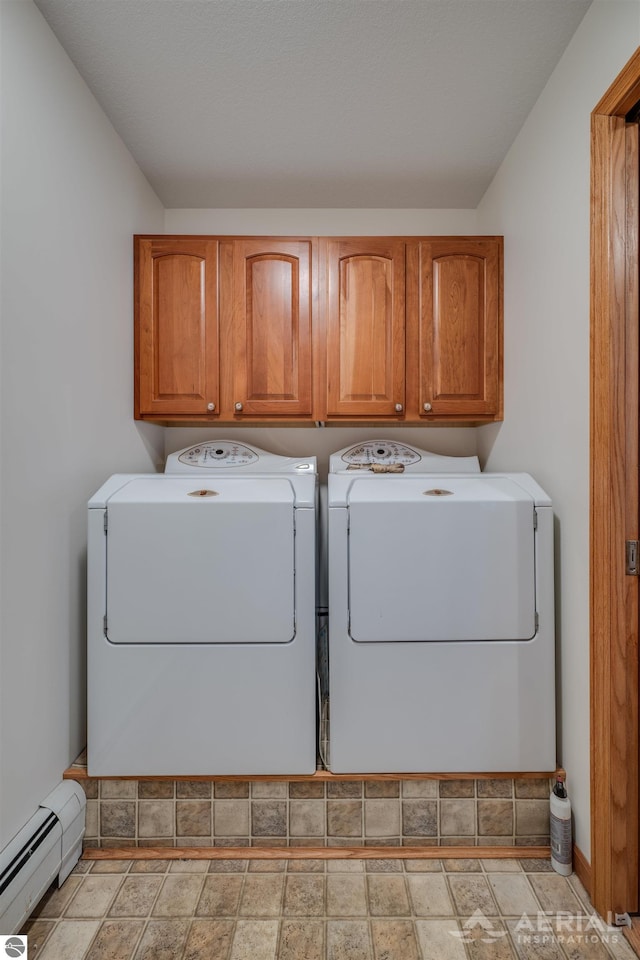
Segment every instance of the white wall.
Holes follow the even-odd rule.
[[[2,520],[0,583],[0,849],[26,821],[85,743],[84,663],[85,502],[111,471],[149,469],[162,455],[162,428],[135,425],[132,415],[132,232],[162,232],[163,211],[160,203],[31,0],[1,0],[0,9],[2,36],[2,312],[0,433],[2,464],[0,485]]]
[[[566,768],[574,808],[577,844],[586,856],[590,856],[589,739],[589,613],[588,609],[589,507],[589,210],[590,112],[640,43],[640,3],[597,0],[586,15],[478,208],[480,232],[505,234],[505,422],[479,430],[479,453],[489,469],[520,469],[531,472],[553,497],[556,516],[556,561],[560,687],[560,761]]]

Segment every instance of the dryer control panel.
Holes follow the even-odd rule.
[[[415,449],[400,443],[384,440],[379,441],[375,440],[353,446],[342,454],[342,460],[350,466],[369,466],[375,464],[398,464],[405,466],[419,462],[422,458]]]
[[[189,448],[178,455],[178,461],[192,467],[214,468],[243,466],[255,462],[259,459],[258,454],[248,447],[242,444],[225,441],[215,441],[200,444]]]

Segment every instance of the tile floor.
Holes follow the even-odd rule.
[[[634,960],[635,956],[619,931],[596,926],[585,890],[575,876],[566,879],[553,873],[547,860],[310,860],[203,860],[81,861],[60,890],[51,889],[22,932],[29,935],[29,957],[41,960],[611,960]]]

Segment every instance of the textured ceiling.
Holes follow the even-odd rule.
[[[36,0],[37,4],[166,207],[475,207],[589,6],[592,0]]]

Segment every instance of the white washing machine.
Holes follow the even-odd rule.
[[[329,479],[329,661],[330,769],[335,773],[472,772],[550,771],[556,767],[555,732],[553,520],[551,500],[529,475],[481,473],[477,458],[439,457],[397,442],[373,441],[343,449],[331,456]]]
[[[90,776],[309,774],[316,770],[315,661],[315,529],[317,474],[315,458],[295,459],[273,455],[250,445],[221,440],[194,446],[169,456],[164,474],[112,476],[89,501],[88,586],[88,771]]]

